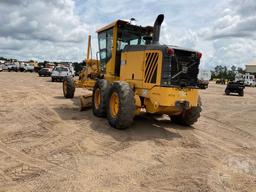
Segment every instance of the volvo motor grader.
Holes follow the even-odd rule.
[[[75,87],[83,87],[92,90],[92,95],[91,99],[93,114],[99,117],[107,117],[110,125],[118,129],[124,129],[131,126],[135,115],[145,112],[153,114],[165,114],[169,115],[172,121],[181,124],[188,126],[196,122],[200,116],[201,108],[201,102],[198,92],[197,81],[197,77],[199,70],[200,59],[202,55],[200,52],[173,46],[159,44],[160,31],[161,25],[164,19],[164,15],[160,14],[157,18],[153,26],[147,26],[145,27],[134,25],[126,21],[118,20],[98,30],[98,35],[99,53],[99,61],[90,59],[86,61],[87,65],[84,71],[82,72],[78,81],[68,78],[63,83],[63,91],[65,97],[70,98],[74,96]],[[83,97],[81,97],[81,104],[83,105]]]

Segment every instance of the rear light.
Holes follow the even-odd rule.
[[[200,59],[201,59],[202,55],[202,53],[198,52],[197,53],[197,58]]]
[[[168,55],[173,56],[174,56],[174,49],[170,48],[169,47],[167,51]]]

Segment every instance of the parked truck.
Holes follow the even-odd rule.
[[[24,71],[27,72],[34,72],[34,66],[33,65],[29,63],[25,63],[24,66]]]
[[[241,82],[241,81],[243,82],[245,86],[249,86],[254,87],[256,86],[256,81],[255,76],[250,74],[250,73],[243,74],[237,73],[235,77],[235,82],[239,82],[237,81]]]
[[[208,70],[200,70],[198,76],[198,81],[197,85],[200,89],[204,89],[208,88],[209,81],[211,78],[211,72]]]

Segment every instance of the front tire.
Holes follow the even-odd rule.
[[[175,115],[171,116],[170,117],[172,121],[172,122],[186,126],[190,126],[197,122],[198,118],[199,119],[201,111],[202,111],[202,106],[201,99],[199,96],[198,100],[198,104],[197,107],[192,107],[191,109],[187,110],[186,110],[179,115]]]
[[[65,98],[72,98],[74,97],[75,89],[75,83],[73,79],[74,78],[72,78],[68,76],[69,77],[66,77],[63,81],[63,94]]]
[[[107,108],[107,117],[110,125],[115,128],[118,129],[125,129],[131,126],[133,122],[133,120],[135,113],[135,109],[134,92],[131,88],[127,82],[117,81],[119,82],[114,82],[111,87],[109,92],[109,96]]]
[[[107,80],[103,79],[98,79],[96,82],[96,83],[93,90],[93,94],[92,101],[93,105],[92,106],[93,114],[98,117],[106,117],[106,110],[107,102],[109,91],[109,84]]]

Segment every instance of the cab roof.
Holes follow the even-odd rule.
[[[121,20],[117,20],[113,22],[108,25],[105,26],[96,31],[98,33],[102,32],[113,27],[117,25],[132,25],[127,21]],[[138,26],[136,27],[140,27],[150,31],[153,31],[153,27],[151,26],[141,27],[143,26]],[[136,26],[135,24],[134,26]]]
[[[106,30],[111,28],[120,23],[121,24],[129,24],[129,22],[122,20],[117,20],[113,22],[97,30],[96,32],[99,33]]]

